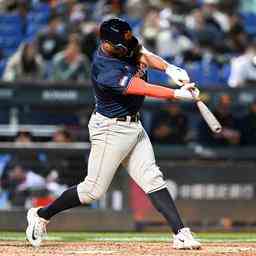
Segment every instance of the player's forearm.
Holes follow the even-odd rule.
[[[170,99],[174,98],[174,90],[172,89],[161,86],[150,84],[141,79],[137,77],[134,77],[130,82],[130,83],[125,93],[126,94],[138,95],[143,96],[153,97],[157,98]]]
[[[142,54],[140,60],[140,62],[145,64],[146,65],[151,68],[160,70],[165,72],[167,68],[170,64],[163,59],[159,56],[158,56],[147,50],[143,47],[141,52]]]
[[[141,51],[141,53],[140,62],[148,67],[155,69],[157,69],[164,72],[170,77],[171,77],[175,84],[182,87],[184,85],[189,83],[190,79],[186,71],[183,69],[167,62],[159,56],[156,55],[149,51],[143,47]]]
[[[125,93],[127,95],[136,95],[145,96],[163,99],[168,99],[189,100],[194,100],[194,99],[190,91],[186,89],[174,89],[168,88],[161,86],[155,85],[148,83],[141,79],[137,77],[133,77]]]

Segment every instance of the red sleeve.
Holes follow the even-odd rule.
[[[137,77],[133,77],[130,82],[126,91],[125,90],[125,94],[129,94],[136,95],[146,96],[158,98],[169,99],[174,99],[174,90],[172,89],[161,86],[150,84],[141,79]]]

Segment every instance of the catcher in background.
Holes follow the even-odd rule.
[[[139,111],[146,96],[165,99],[172,99],[193,101],[199,97],[199,91],[193,83],[189,83],[189,78],[185,70],[169,64],[159,57],[144,49],[133,35],[131,28],[128,23],[121,19],[113,18],[102,23],[100,29],[100,36],[101,42],[93,60],[91,76],[95,95],[96,105],[88,126],[90,135],[91,149],[88,164],[88,173],[84,181],[77,185],[68,189],[55,201],[46,207],[30,209],[27,214],[28,226],[26,232],[27,239],[34,246],[40,245],[46,233],[46,227],[51,217],[62,211],[84,204],[88,204],[100,198],[107,190],[119,166],[123,165],[133,179],[144,191],[149,197],[152,203],[166,219],[174,234],[173,247],[177,249],[198,249],[202,246],[192,235],[189,228],[185,227],[180,217],[173,200],[167,189],[167,185],[159,168],[156,164],[152,145],[140,121]],[[181,89],[172,89],[147,83],[147,67],[154,68],[166,72]],[[194,93],[194,97],[190,94],[192,89]]]

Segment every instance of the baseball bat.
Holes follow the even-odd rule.
[[[220,122],[217,119],[208,107],[200,100],[199,99],[196,103],[197,106],[201,114],[205,121],[213,132],[216,133],[220,133],[222,129]]]
[[[203,101],[196,99],[196,104],[202,116],[209,127],[212,131],[212,132],[216,133],[220,133],[222,131],[222,127],[218,120],[217,119],[211,111]],[[190,90],[191,93],[194,98],[195,98],[195,96],[193,90]]]

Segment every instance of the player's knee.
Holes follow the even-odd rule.
[[[92,203],[94,201],[99,199],[103,196],[106,191],[103,186],[99,186],[101,185],[97,183],[89,180],[87,179],[86,179],[78,185],[78,195],[81,202],[81,203],[86,204]]]
[[[163,177],[163,175],[158,166],[156,165],[152,165],[154,166],[150,166],[150,168],[145,173],[144,182],[143,186],[144,186],[143,190],[147,193],[150,193],[158,190],[163,188],[167,186],[167,184]]]

